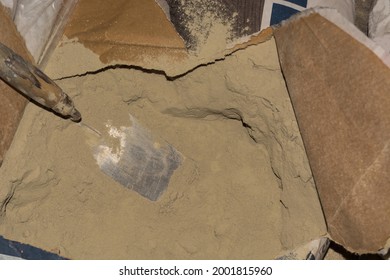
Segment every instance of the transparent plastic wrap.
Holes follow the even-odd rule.
[[[390,0],[377,0],[370,15],[369,22],[369,36],[377,43],[383,47],[386,52],[390,53]]]
[[[0,0],[3,5],[10,9],[12,17],[19,31],[25,40],[28,49],[34,58],[37,64],[41,66],[44,65],[48,56],[55,46],[63,32],[64,27],[70,14],[77,2],[77,0]]]

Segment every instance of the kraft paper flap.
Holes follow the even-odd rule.
[[[281,64],[314,177],[331,237],[349,250],[359,253],[373,253],[383,248],[390,236],[390,224],[388,220],[390,210],[390,70],[382,60],[371,50],[356,40],[337,26],[317,13],[308,13],[286,22],[274,30]]]
[[[103,0],[79,0],[70,19],[65,30],[65,35],[70,39],[78,38],[76,39],[98,54],[103,63],[109,63],[116,60],[131,61],[138,61],[140,56],[146,53],[152,55],[156,56],[162,52],[173,51],[186,53],[184,42],[177,33],[174,27],[166,17],[163,11],[154,0],[132,0],[134,1],[122,0],[109,1]]]
[[[27,99],[7,85],[7,84],[0,79],[0,110],[1,114],[0,123],[0,166],[9,147],[12,141],[17,128],[24,111],[24,109],[27,103]],[[24,58],[32,60],[31,56],[28,52],[24,43],[24,41],[17,30],[12,20],[9,16],[7,11],[0,3],[0,41],[24,57]]]

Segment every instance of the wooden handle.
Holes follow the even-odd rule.
[[[24,59],[2,43],[0,43],[0,78],[7,83],[25,95],[29,97],[46,108],[54,111],[64,117],[69,117],[74,121],[81,121],[81,115],[75,107],[73,102],[69,96],[52,80],[34,65]]]

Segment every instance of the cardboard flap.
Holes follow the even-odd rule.
[[[1,114],[0,123],[0,167],[7,152],[10,146],[28,100],[20,94],[4,82],[5,81],[0,80],[0,110]],[[28,52],[24,43],[24,41],[20,35],[6,9],[0,3],[0,41],[21,55],[26,59],[32,61],[32,57]]]
[[[331,237],[349,250],[359,253],[376,252],[384,247],[390,235],[390,225],[387,220],[390,214],[390,69],[375,53],[332,22],[315,12],[309,12],[284,23],[274,30],[281,64],[314,177]]]

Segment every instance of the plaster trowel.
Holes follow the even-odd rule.
[[[164,140],[156,138],[149,130],[141,126],[135,118],[130,115],[131,127],[110,128],[109,134],[120,142],[115,152],[99,131],[81,122],[81,115],[68,95],[52,80],[34,65],[24,59],[6,46],[0,43],[0,78],[20,92],[45,108],[52,111],[65,118],[69,118],[97,134],[100,139],[99,144],[94,147],[94,156],[101,170],[105,173],[124,186],[135,191],[150,200],[156,201],[167,187],[171,176],[181,163],[182,157],[178,151]]]
[[[98,142],[92,141],[93,153],[97,163],[102,171],[124,186],[137,192],[143,196],[153,201],[157,200],[167,187],[171,176],[181,163],[182,157],[176,149],[164,140],[153,135],[148,129],[144,127],[131,115],[129,115],[131,125],[116,127],[106,124],[107,130],[107,136],[103,136],[101,132],[90,126],[82,123],[79,124],[86,127],[93,133],[99,137]]]

